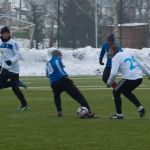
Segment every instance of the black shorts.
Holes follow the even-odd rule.
[[[59,81],[51,85],[52,88],[54,93],[60,93],[64,91],[68,90],[68,88],[73,87],[71,86],[75,86],[74,85],[73,81],[66,77],[59,80]]]
[[[142,78],[134,80],[129,80],[125,79],[121,80],[117,85],[114,90],[115,91],[119,93],[123,93],[123,92],[127,93],[131,92],[139,86],[142,82]]]
[[[8,87],[10,86],[6,84],[8,84],[8,79],[10,81],[9,84],[11,84],[11,87],[18,87],[19,85],[19,74],[17,73],[10,72],[6,69],[3,68],[1,73],[0,76],[0,87],[3,88],[4,86],[4,88],[8,86]]]

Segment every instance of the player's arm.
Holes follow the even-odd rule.
[[[46,65],[46,75],[48,79],[50,76],[54,71],[54,69],[51,63],[49,61]]]
[[[135,60],[138,66],[142,71],[145,75],[146,74],[149,79],[150,79],[150,73],[146,67],[143,65],[145,64],[143,64],[136,58]]]
[[[112,86],[112,85],[114,82],[117,76],[119,71],[120,63],[118,59],[117,58],[113,58],[112,61],[112,66],[110,76],[107,83],[108,87]]]
[[[13,51],[15,55],[15,56],[11,58],[11,59],[6,61],[6,64],[9,65],[10,65],[20,60],[21,58],[21,54],[17,43],[14,43],[13,47]]]
[[[105,49],[103,44],[99,57],[99,61],[100,65],[104,65],[103,60],[105,53]]]
[[[58,59],[56,60],[55,61],[55,66],[59,72],[63,75],[66,75],[66,72],[64,70],[64,66],[61,60],[62,59]]]
[[[46,77],[49,78],[48,67],[48,62],[46,65],[45,71],[46,69]]]

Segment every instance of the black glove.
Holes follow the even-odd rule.
[[[9,60],[8,60],[4,62],[9,66],[13,63]]]
[[[103,65],[105,64],[101,61],[103,60],[99,60],[99,64],[102,65]]]
[[[106,84],[107,88],[110,88],[110,85]]]

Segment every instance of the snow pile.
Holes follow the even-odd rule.
[[[100,51],[101,50],[90,47],[85,47],[87,48],[82,48],[75,50],[69,50],[61,49],[63,56],[63,64],[64,62],[66,72],[70,75],[97,75],[102,74],[102,72],[104,68],[104,66],[101,66],[100,67],[98,57],[99,59],[99,53]],[[20,74],[24,76],[45,76],[45,67],[46,63],[50,60],[51,57],[50,54],[53,49],[51,48],[52,49],[38,50],[34,49],[28,50],[22,49],[21,54],[22,52],[22,59],[20,62]],[[124,51],[129,51],[127,52],[133,53],[139,57],[149,68],[150,66],[150,48],[144,48],[141,50],[140,50],[125,48]],[[106,59],[106,57],[104,60],[105,63]]]

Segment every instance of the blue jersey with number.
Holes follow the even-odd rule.
[[[50,81],[50,83],[55,83],[61,79],[68,76],[66,72],[64,71],[64,67],[60,58],[56,56],[55,57],[51,57],[53,58],[46,64],[46,74]]]
[[[99,60],[102,61],[104,57],[105,53],[107,55],[107,59],[106,66],[111,68],[112,64],[112,59],[109,55],[109,52],[110,46],[107,42],[103,44],[99,57]],[[123,51],[121,47],[118,45],[117,47],[118,51]]]

